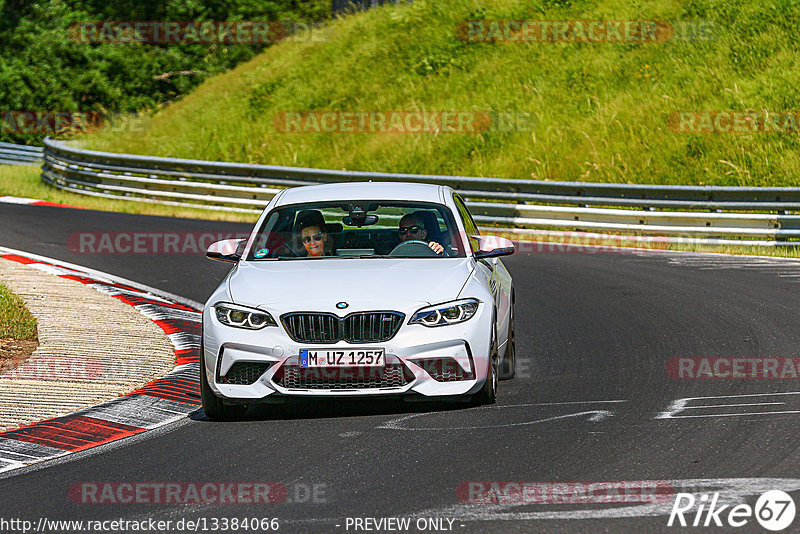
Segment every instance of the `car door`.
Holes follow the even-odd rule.
[[[500,259],[495,257],[476,261],[477,266],[483,273],[492,295],[496,312],[495,324],[499,353],[503,355],[508,335],[508,328],[510,317],[511,295],[511,276]],[[476,235],[481,235],[463,199],[458,195],[454,195],[454,200],[468,238],[469,244],[473,253],[478,247],[478,240],[471,236]]]

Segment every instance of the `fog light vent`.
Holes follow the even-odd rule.
[[[435,380],[441,382],[446,382],[468,380],[474,380],[474,373],[471,371],[465,371],[455,359],[448,357],[435,358],[416,360],[411,360],[418,365]]]
[[[273,363],[265,362],[236,362],[230,368],[224,376],[217,376],[217,383],[239,385],[250,385],[256,382],[270,367]]]

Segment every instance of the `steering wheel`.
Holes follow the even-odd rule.
[[[302,255],[290,245],[290,239],[282,240],[284,239],[278,240],[276,239],[269,242],[272,246],[267,246],[271,251],[269,257],[275,258],[280,257],[298,257]]]
[[[287,243],[284,243],[282,248],[285,250],[283,251],[288,250],[293,256],[294,257],[300,257],[301,255],[300,253],[291,246]],[[286,255],[288,256],[288,254],[285,254]]]
[[[437,254],[429,246],[427,242],[419,240],[409,240],[400,243],[387,255],[392,256],[428,257],[437,256]]]

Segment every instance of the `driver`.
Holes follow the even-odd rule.
[[[308,256],[315,257],[329,255],[331,252],[329,237],[326,231],[324,219],[320,212],[316,210],[307,210],[298,215],[298,220],[297,227],[300,231],[299,239],[305,248]]]
[[[399,224],[399,237],[401,242],[412,240],[418,240],[427,242],[426,238],[428,233],[419,217],[413,212],[402,217]],[[428,244],[429,248],[437,254],[442,254],[444,250],[443,245],[431,240]]]

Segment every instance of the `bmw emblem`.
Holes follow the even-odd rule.
[[[337,302],[336,307],[338,309],[344,309],[348,307],[350,305],[346,302],[341,301],[343,302]]]

